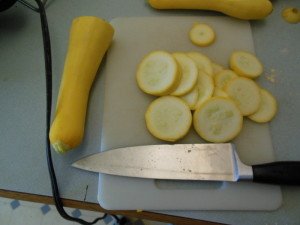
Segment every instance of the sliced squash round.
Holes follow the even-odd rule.
[[[202,70],[208,74],[212,76],[213,76],[213,71],[212,62],[209,57],[199,52],[188,52],[190,53],[185,53],[194,60],[197,65],[199,70]]]
[[[154,51],[144,57],[140,63],[137,70],[136,75],[137,82],[140,89],[147,93],[152,95],[159,96],[170,94],[179,85],[181,77],[181,72],[179,67],[176,61],[172,55],[164,51]]]
[[[190,40],[195,44],[199,46],[208,46],[212,44],[215,40],[216,37],[214,29],[210,26],[211,25],[205,24],[195,23],[191,29],[189,33]]]
[[[268,122],[272,120],[276,114],[277,110],[277,102],[273,95],[268,91],[264,89],[260,88],[261,98],[261,103],[258,110],[253,114],[247,117],[256,122],[263,123],[264,123]]]
[[[214,90],[213,94],[214,98],[216,96],[226,97],[229,97],[227,93],[222,89],[217,87],[215,87]]]
[[[213,62],[212,61],[213,75],[214,76],[218,73],[222,71],[224,68],[223,66],[217,63]]]
[[[213,95],[214,87],[214,85],[213,78],[203,71],[199,71],[198,73],[198,77],[197,84],[196,84],[198,88],[198,97],[197,102],[195,106],[195,110],[196,109],[204,102],[208,99]]]
[[[261,99],[260,90],[257,84],[252,80],[248,78],[243,77],[239,77],[233,79],[227,83],[225,87],[225,91],[229,96],[238,106],[244,116],[247,116],[252,114],[256,112],[258,109],[260,105]]]
[[[193,117],[193,125],[196,131],[200,137],[207,141],[212,142],[218,143],[225,142],[229,141],[235,138],[240,132],[242,128],[243,121],[243,117],[240,111],[235,103],[231,99],[222,97],[212,97],[205,102],[194,112]]]
[[[198,86],[195,86],[190,92],[185,95],[179,97],[181,98],[188,104],[191,110],[195,110],[195,108],[198,98],[199,93],[198,90]]]
[[[147,128],[152,135],[159,139],[173,142],[178,140],[184,137],[188,132],[191,126],[192,122],[192,115],[189,106],[181,98],[173,96],[164,96],[158,98],[151,103],[148,108],[145,114],[146,124]]]
[[[249,52],[245,51],[234,51],[230,57],[230,65],[231,69],[235,71],[238,75],[243,76],[250,78],[255,78],[262,74],[263,70],[263,67],[261,61],[253,54]]]
[[[222,89],[225,87],[228,82],[229,81],[234,78],[238,77],[238,76],[234,71],[230,70],[222,70],[221,72],[217,73],[215,77],[214,78],[215,86]]]
[[[175,90],[170,94],[176,96],[181,96],[187,94],[195,85],[197,81],[198,75],[198,69],[196,63],[189,57],[186,54],[182,53],[173,53],[172,56],[174,57],[181,69],[181,79],[179,84]]]

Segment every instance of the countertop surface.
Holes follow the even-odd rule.
[[[39,15],[20,4],[16,3],[12,8],[0,14],[0,155],[0,189],[42,195],[51,196],[50,182],[47,167],[45,150],[46,102],[43,48]],[[300,160],[300,153],[298,149],[300,144],[299,128],[300,124],[299,112],[300,108],[300,75],[300,53],[300,24],[289,24],[282,19],[281,12],[285,7],[295,7],[300,9],[300,2],[295,0],[287,1],[273,1],[274,11],[270,16],[263,20],[251,21],[251,25],[256,53],[264,65],[264,73],[257,81],[274,95],[278,102],[278,112],[276,117],[270,122],[270,126],[276,160]],[[68,41],[70,24],[75,17],[82,16],[97,16],[109,21],[117,17],[174,16],[222,15],[214,12],[190,10],[164,10],[160,11],[153,9],[144,0],[96,0],[84,1],[80,0],[66,1],[49,0],[46,9],[48,19],[52,49],[53,73],[53,112],[54,112]],[[62,197],[68,199],[97,203],[98,174],[88,173],[71,167],[71,163],[87,155],[98,152],[101,144],[101,126],[104,79],[103,78],[103,68],[101,68],[91,90],[84,141],[79,148],[64,155],[53,154],[54,164]],[[300,194],[299,187],[292,187],[282,186],[283,204],[278,210],[271,211],[164,211],[160,213],[237,225],[258,224],[300,224]]]

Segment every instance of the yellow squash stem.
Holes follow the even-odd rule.
[[[80,145],[84,135],[85,121],[90,89],[92,85],[103,57],[110,45],[113,39],[114,31],[113,27],[107,22],[100,18],[87,16],[83,17],[79,17],[74,19],[71,26],[70,32],[68,49],[67,53],[57,102],[56,111],[49,135],[52,146],[59,154],[75,148]]]
[[[153,8],[160,9],[189,9],[210,10],[220,12],[233,17],[240,19],[250,20],[251,19],[262,19],[266,17],[271,13],[273,9],[272,4],[269,0],[148,0],[148,2]]]

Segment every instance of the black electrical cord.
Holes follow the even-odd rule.
[[[54,200],[56,208],[59,213],[64,219],[72,221],[77,222],[84,225],[91,225],[96,223],[100,220],[105,218],[108,214],[105,213],[102,217],[96,218],[93,222],[88,222],[79,218],[73,217],[67,214],[64,210],[62,200],[61,200],[56,178],[55,171],[53,165],[51,151],[49,136],[51,115],[52,95],[52,68],[51,51],[50,38],[47,20],[44,4],[39,0],[35,0],[38,6],[38,11],[40,15],[42,32],[44,49],[45,68],[46,78],[46,99],[47,103],[46,108],[46,152],[48,168],[51,182],[51,186]],[[115,218],[118,224],[121,221],[116,215],[110,215]]]

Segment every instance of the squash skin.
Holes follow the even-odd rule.
[[[86,115],[90,89],[92,85],[103,57],[112,42],[114,31],[113,27],[107,22],[99,18],[86,16],[76,18],[73,20],[70,31],[68,49],[58,96],[56,110],[53,122],[51,126],[49,136],[50,142],[57,153],[63,153],[80,145],[84,135]]]
[[[189,9],[210,10],[220,12],[235,18],[247,20],[255,20],[262,19],[268,16],[273,10],[272,3],[268,0],[147,0],[150,5],[154,8],[159,9]]]

